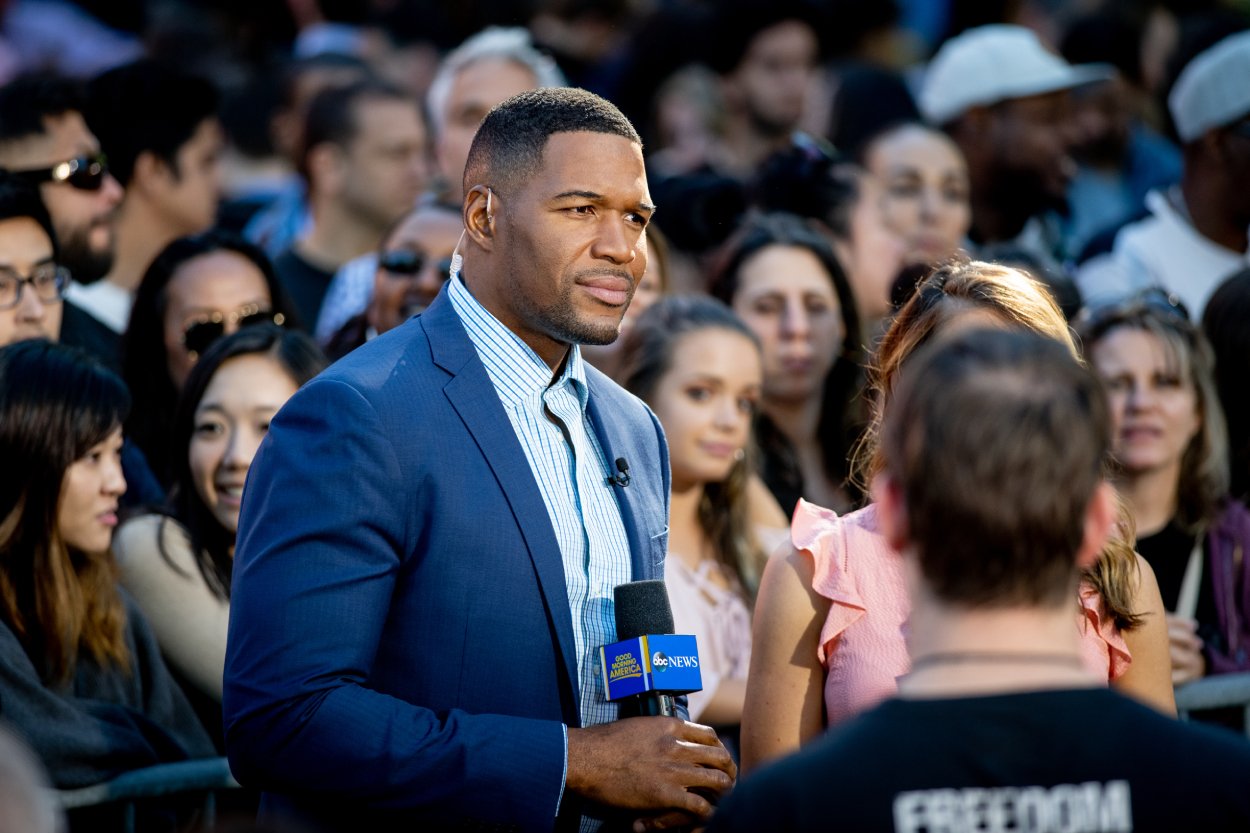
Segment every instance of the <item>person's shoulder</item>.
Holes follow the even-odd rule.
[[[157,512],[149,512],[128,519],[117,528],[113,540],[113,553],[123,571],[136,566],[145,565],[159,558],[162,544],[167,552],[174,553],[185,551],[189,553],[189,537],[185,527],[173,517]]]

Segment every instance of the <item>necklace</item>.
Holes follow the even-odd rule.
[[[953,652],[937,652],[913,658],[911,668],[913,672],[923,667],[942,664],[985,663],[1016,664],[1041,664],[1071,667],[1084,669],[1084,664],[1080,656],[1069,652],[1048,652],[957,651]]]

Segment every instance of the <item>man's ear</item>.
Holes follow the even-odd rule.
[[[1077,565],[1082,570],[1090,568],[1098,560],[1103,548],[1119,519],[1119,499],[1113,487],[1105,481],[1100,481],[1093,494],[1086,509],[1082,542],[1077,554]]]
[[[128,190],[133,188],[137,191],[151,196],[168,188],[177,182],[174,172],[166,162],[151,151],[141,151],[135,159],[130,183],[126,186]]]
[[[307,150],[306,166],[311,181],[316,183],[317,190],[329,194],[336,195],[342,191],[342,186],[347,174],[346,170],[347,166],[343,149],[331,142],[323,142]]]
[[[888,474],[883,472],[874,477],[871,486],[872,501],[877,506],[877,517],[879,530],[892,548],[901,552],[908,542],[908,529],[905,500],[903,494],[901,484]]]
[[[494,217],[499,208],[499,196],[486,185],[475,185],[466,193],[462,210],[463,221],[467,236],[481,249],[488,251],[493,250]]]

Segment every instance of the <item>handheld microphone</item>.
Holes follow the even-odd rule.
[[[676,716],[675,696],[702,689],[696,638],[692,635],[675,635],[671,608],[663,580],[648,580],[619,585],[614,589],[616,622],[618,642],[600,648],[601,671],[608,701],[622,701],[622,716],[637,715]]]
[[[608,484],[620,487],[626,487],[631,483],[631,478],[628,472],[629,466],[625,457],[618,457],[615,461],[615,465],[618,471],[617,475],[608,475],[607,480]]]

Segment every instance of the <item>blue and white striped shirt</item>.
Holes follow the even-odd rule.
[[[613,588],[633,579],[629,543],[613,486],[608,485],[609,465],[589,421],[586,371],[578,346],[573,344],[561,375],[553,380],[551,368],[526,344],[475,300],[457,274],[448,284],[449,297],[496,390],[523,449],[546,506],[561,552],[577,652],[581,725],[587,726],[610,722],[617,717],[617,706],[606,700],[598,667],[598,647],[616,640]]]

